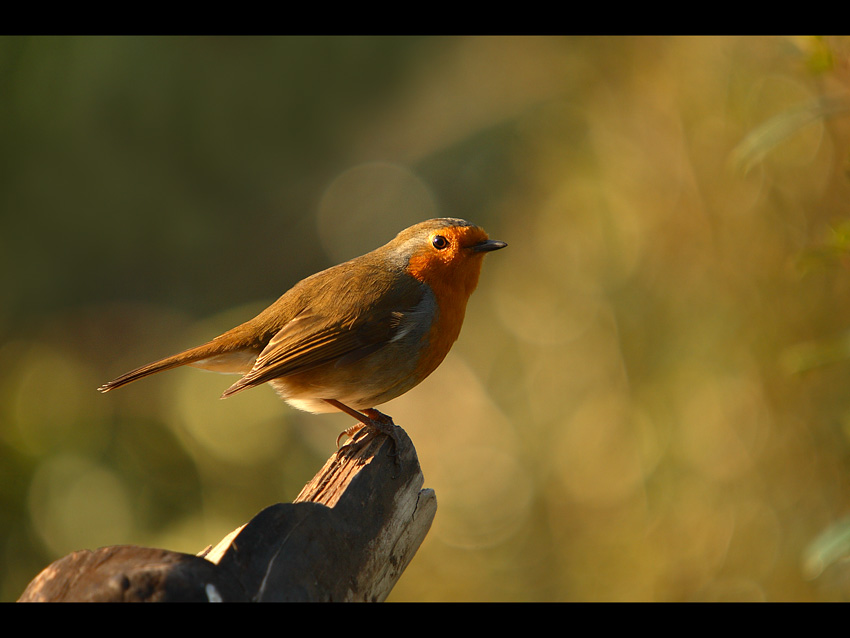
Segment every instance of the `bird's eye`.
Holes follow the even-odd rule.
[[[438,250],[443,250],[449,245],[449,241],[445,237],[441,235],[437,235],[432,238],[432,245]]]

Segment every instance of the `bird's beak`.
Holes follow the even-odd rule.
[[[489,239],[474,245],[470,248],[476,252],[488,252],[498,250],[508,246],[504,241],[490,240]]]

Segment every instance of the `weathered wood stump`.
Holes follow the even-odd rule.
[[[427,534],[437,510],[434,490],[422,489],[424,480],[414,447],[406,433],[399,427],[397,446],[385,435],[360,436],[337,450],[292,503],[271,505],[216,545],[196,555],[134,546],[118,546],[75,552],[49,565],[28,585],[18,602],[57,601],[167,602],[376,601],[385,600]]]

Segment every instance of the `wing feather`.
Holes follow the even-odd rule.
[[[251,370],[224,392],[222,398],[273,379],[302,372],[336,361],[353,362],[376,351],[400,333],[405,315],[414,312],[422,300],[425,292],[421,283],[408,275],[390,272],[385,269],[359,265],[356,273],[350,273],[344,278],[337,277],[324,281],[312,281],[310,300],[303,304],[303,310],[276,331],[258,356]],[[292,289],[296,296],[300,293],[297,289]]]

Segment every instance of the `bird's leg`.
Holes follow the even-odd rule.
[[[391,417],[371,408],[367,409],[362,412],[355,410],[344,404],[334,399],[323,399],[327,403],[358,420],[358,423],[344,430],[337,438],[337,444],[339,448],[339,442],[343,435],[352,437],[365,427],[378,432],[385,434],[390,437],[394,444],[398,445],[396,426]]]
[[[355,418],[359,422],[346,429],[338,435],[336,443],[339,448],[341,438],[345,435],[351,438],[364,427],[372,424],[372,420],[368,418],[365,414],[353,409],[338,401],[333,399],[324,399],[324,401],[345,413]]]

